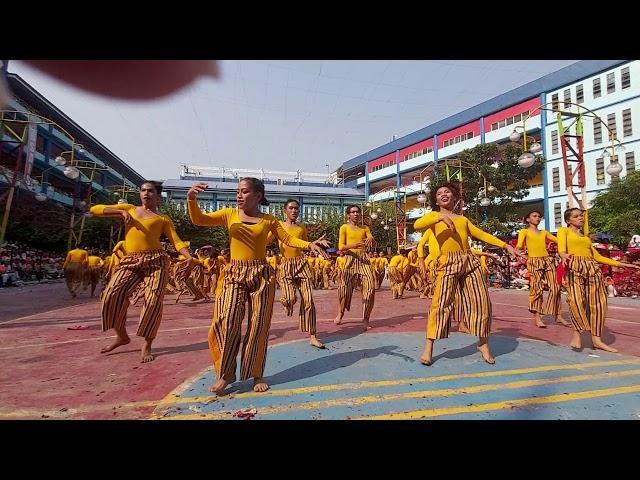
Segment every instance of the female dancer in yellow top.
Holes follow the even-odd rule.
[[[433,211],[415,222],[414,226],[416,230],[430,229],[437,242],[440,255],[437,261],[437,273],[435,290],[427,324],[425,348],[420,361],[426,365],[431,365],[432,361],[433,344],[436,339],[447,338],[450,326],[450,314],[452,308],[466,313],[470,334],[479,337],[479,348],[485,361],[490,364],[496,363],[491,353],[488,342],[491,319],[491,307],[487,286],[477,257],[471,253],[467,237],[472,236],[487,243],[506,249],[513,254],[518,254],[513,247],[476,227],[467,218],[453,213],[460,196],[458,188],[452,184],[446,184],[434,190],[430,194]],[[462,308],[458,308],[457,302],[462,302]]]
[[[280,302],[284,306],[287,316],[293,316],[293,307],[296,301],[296,291],[300,292],[299,326],[301,331],[309,334],[310,345],[322,349],[326,346],[316,338],[316,309],[313,299],[312,293],[314,274],[313,268],[305,257],[301,249],[288,246],[280,240],[279,245],[283,260],[279,267],[278,277],[281,290]],[[301,240],[308,241],[308,233],[305,225],[297,223],[300,208],[297,200],[288,199],[284,206],[286,221],[280,223],[286,232],[293,237]],[[270,232],[267,240],[267,244],[271,243],[273,236]],[[324,259],[320,256],[316,259],[324,263]],[[325,240],[324,235],[317,240]]]
[[[369,318],[374,305],[375,295],[375,280],[370,262],[365,253],[367,248],[372,245],[374,240],[368,226],[359,227],[361,211],[357,205],[350,205],[346,210],[348,217],[347,223],[342,225],[339,231],[339,250],[345,253],[346,260],[343,275],[338,288],[339,312],[333,323],[340,325],[345,310],[349,310],[356,281],[359,277],[362,286],[363,322],[364,332],[369,329]]]
[[[530,275],[529,282],[529,311],[534,313],[536,327],[547,328],[540,315],[553,315],[556,322],[566,326],[572,325],[561,317],[560,286],[556,281],[555,264],[546,247],[548,241],[557,243],[557,238],[545,230],[538,229],[542,216],[541,212],[533,210],[523,218],[528,227],[519,231],[517,248],[521,249],[526,245],[528,258],[526,266]],[[545,282],[550,291],[543,309],[543,295]]]
[[[322,255],[326,255],[319,245],[329,246],[325,241],[306,242],[289,235],[276,218],[260,212],[259,205],[268,205],[265,195],[264,184],[256,178],[246,177],[239,182],[237,192],[237,208],[228,208],[206,214],[201,211],[195,197],[207,188],[207,183],[195,183],[188,193],[188,211],[193,224],[201,226],[226,226],[229,232],[231,256],[230,264],[225,268],[222,292],[216,300],[216,314],[209,332],[209,344],[218,380],[209,390],[219,393],[236,380],[236,359],[240,345],[241,322],[244,317],[246,301],[251,301],[248,331],[243,340],[240,375],[241,381],[253,376],[255,392],[264,392],[269,388],[263,378],[275,290],[274,279],[271,273],[271,268],[266,262],[267,237],[270,231],[283,243],[290,247],[313,250]]]
[[[177,250],[185,256],[184,268],[190,268],[191,256],[186,245],[178,236],[170,219],[156,212],[160,198],[159,187],[150,182],[144,182],[140,188],[141,207],[128,204],[104,205],[95,205],[89,210],[93,215],[102,216],[122,217],[126,228],[124,248],[127,254],[119,263],[103,292],[102,315],[102,328],[104,332],[114,327],[117,337],[115,342],[103,348],[102,353],[108,352],[131,341],[125,327],[127,309],[129,305],[128,297],[135,291],[139,283],[144,282],[144,303],[141,311],[137,334],[145,338],[145,343],[142,348],[141,359],[143,363],[152,361],[151,346],[156,335],[162,318],[163,298],[169,275],[169,259],[160,242],[160,237],[163,233]]]
[[[575,349],[582,349],[581,331],[590,331],[593,347],[611,352],[617,352],[617,350],[604,343],[601,338],[607,310],[607,294],[602,272],[598,263],[614,266],[640,269],[638,265],[619,262],[600,255],[593,246],[590,238],[582,234],[582,228],[584,224],[584,212],[577,208],[571,208],[565,211],[564,216],[568,228],[558,228],[558,250],[564,264],[568,266],[568,297],[571,315],[571,319],[575,329],[570,346]]]

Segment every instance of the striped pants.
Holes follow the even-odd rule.
[[[395,267],[389,267],[389,277],[391,285],[391,290],[394,299],[401,298],[404,292],[404,288],[403,271]]]
[[[450,326],[450,315],[453,311],[458,320],[467,324],[471,335],[482,337],[489,336],[491,324],[491,305],[487,285],[478,259],[469,251],[458,251],[441,255],[437,260],[435,289],[427,323],[426,338],[431,339],[439,339],[448,337]]]
[[[292,316],[293,312],[293,308],[296,301],[296,290],[300,291],[301,298],[299,314],[299,326],[301,331],[314,335],[316,332],[316,310],[312,296],[312,287],[313,283],[312,278],[313,273],[305,257],[286,258],[278,268],[278,274],[281,291],[280,303],[284,306],[287,316]]]
[[[106,331],[112,328],[119,330],[124,328],[130,297],[142,281],[144,288],[144,303],[142,307],[136,335],[149,339],[155,338],[162,319],[163,300],[165,287],[169,277],[169,259],[163,249],[143,252],[131,253],[124,257],[113,274],[103,293],[102,314],[102,330]]]
[[[375,282],[375,287],[376,289],[380,289],[383,281],[384,280],[385,272],[384,268],[380,269],[376,269],[374,270]]]
[[[603,331],[608,304],[606,288],[601,270],[598,263],[590,257],[572,256],[569,262],[568,277],[568,298],[572,322],[577,331],[590,331],[591,335],[600,337]]]
[[[428,266],[421,265],[420,269],[420,273],[422,280],[422,294],[426,296],[432,296],[434,288],[435,278],[434,264],[432,264]]]
[[[224,278],[221,294],[216,299],[215,314],[209,337],[209,345],[218,380],[223,377],[228,381],[235,381],[236,366],[241,337],[241,324],[245,314],[245,304],[249,301],[249,323],[242,344],[240,379],[259,378],[263,376],[265,366],[269,332],[275,293],[275,285],[272,268],[263,260],[232,260],[224,270]]]
[[[98,284],[99,283],[102,271],[102,266],[90,266],[85,269],[83,281],[83,288],[86,289],[90,285],[93,292]]]
[[[529,257],[526,266],[530,275],[529,304],[529,312],[558,316],[561,310],[560,303],[560,285],[556,282],[555,266],[551,257]],[[543,295],[545,283],[550,291],[543,309]]]
[[[363,318],[369,318],[374,305],[375,297],[375,281],[373,271],[370,263],[367,257],[363,254],[359,254],[350,253],[345,256],[346,260],[342,278],[338,288],[338,296],[340,313],[350,309],[352,296],[357,280],[360,280],[362,288],[363,314]]]
[[[68,289],[70,293],[74,294],[76,289],[79,287],[83,279],[85,269],[81,263],[75,262],[70,262],[67,266],[64,271],[65,275],[65,281]]]

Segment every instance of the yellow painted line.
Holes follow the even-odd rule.
[[[499,410],[516,407],[522,407],[587,399],[609,396],[640,392],[640,385],[629,386],[578,392],[552,395],[541,397],[534,397],[481,404],[469,406],[436,408],[383,415],[367,417],[359,417],[358,420],[386,420],[417,419],[464,413],[473,413]]]
[[[624,371],[561,377],[518,381],[500,384],[487,384],[456,388],[417,391],[393,394],[373,395],[350,398],[345,398],[281,405],[270,407],[263,407],[258,410],[261,415],[267,415],[288,412],[294,410],[310,410],[343,406],[356,406],[374,403],[379,403],[400,400],[406,400],[418,398],[443,397],[492,391],[526,388],[535,386],[550,385],[594,380],[640,376],[640,369]],[[178,415],[174,417],[168,417],[168,419],[193,419],[197,418],[216,419],[228,418],[228,414],[223,412],[192,415]]]
[[[205,375],[207,371],[211,370],[213,368],[209,366],[197,374],[186,380],[176,387],[157,403],[157,407],[149,418],[151,420],[160,418],[158,415],[159,409],[164,405],[169,405],[181,401],[180,395],[185,391],[190,388],[195,381]],[[299,342],[308,340],[306,338],[304,339],[298,339],[279,343],[274,346],[277,347]],[[218,398],[214,396],[208,398]]]
[[[223,400],[231,397],[240,399],[244,398],[297,395],[327,391],[348,390],[356,390],[368,388],[377,388],[418,383],[431,383],[458,379],[481,378],[515,375],[543,372],[623,365],[631,365],[640,364],[640,358],[630,360],[618,360],[587,363],[556,365],[484,372],[451,374],[431,377],[424,377],[383,381],[367,381],[351,383],[313,386],[278,390],[272,389],[262,393],[249,392],[220,397],[213,395],[178,398],[171,395],[164,398],[161,404],[204,403],[213,401],[217,398]]]

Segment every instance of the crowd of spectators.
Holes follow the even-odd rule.
[[[9,242],[0,247],[0,287],[19,286],[25,282],[40,281],[51,279],[63,278],[64,275],[62,267],[65,259],[65,253],[40,250],[17,242]]]
[[[526,290],[529,288],[529,273],[526,267],[526,259],[509,259],[506,255],[502,255],[500,262],[489,258],[488,265],[490,286],[497,288],[506,288]],[[640,272],[629,269],[600,265],[606,280],[608,296],[613,297],[621,297],[640,298]],[[594,245],[601,254],[622,262],[640,264],[640,247],[630,246],[624,251],[605,243],[594,243]],[[555,244],[551,243],[548,247],[549,252],[554,255],[556,266],[560,263],[560,258],[557,254]],[[501,252],[491,247],[485,249],[497,254]]]

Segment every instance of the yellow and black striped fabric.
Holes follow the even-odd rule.
[[[245,304],[249,302],[249,324],[242,342],[242,350],[240,376],[241,380],[262,377],[265,366],[269,332],[275,293],[275,284],[272,269],[263,258],[256,260],[232,260],[224,270],[224,278],[221,294],[216,299],[215,316],[209,338],[209,344],[218,380],[223,377],[230,382],[235,381],[236,362],[241,340],[241,324],[245,314]]]
[[[344,257],[346,260],[343,274],[338,289],[339,308],[341,313],[350,308],[353,291],[359,279],[362,287],[363,318],[369,319],[375,300],[375,279],[371,265],[365,254],[348,251]]]
[[[163,249],[150,251],[130,253],[121,260],[104,291],[102,309],[102,330],[106,331],[112,328],[119,330],[124,327],[126,320],[126,314],[129,303],[129,297],[133,294],[140,283],[144,284],[144,303],[141,310],[140,319],[136,334],[147,339],[154,339],[162,319],[163,300],[165,289],[169,276],[169,259]]]
[[[573,326],[579,331],[590,331],[591,335],[600,337],[603,332],[608,303],[606,287],[600,267],[597,261],[590,257],[578,256],[573,255],[569,260],[568,279],[568,298]]]
[[[485,337],[489,336],[491,324],[491,306],[487,287],[479,260],[469,250],[444,253],[437,260],[435,290],[427,324],[426,337],[430,339],[448,338],[452,310],[457,318],[467,324],[471,335]]]
[[[313,279],[313,272],[309,264],[303,256],[289,258],[285,258],[278,268],[278,275],[281,291],[281,295],[280,302],[284,307],[287,316],[292,316],[294,304],[296,303],[296,290],[300,291],[301,298],[299,314],[299,326],[301,331],[314,335],[316,332],[316,309],[314,304],[312,295]]]
[[[534,313],[536,312],[545,315],[552,315],[557,316],[560,311],[560,285],[557,283],[554,263],[551,257],[529,257],[527,261],[527,269],[530,275],[529,282],[529,311]],[[547,301],[543,309],[543,295],[545,283],[549,290]]]

